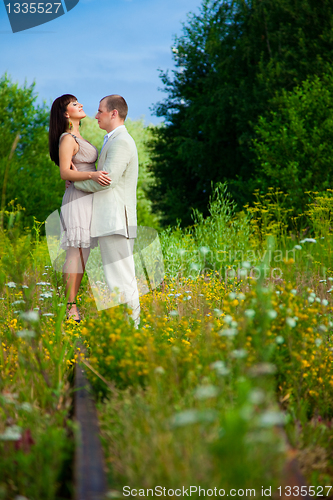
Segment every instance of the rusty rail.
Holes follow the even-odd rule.
[[[107,483],[103,452],[99,436],[99,428],[97,414],[91,389],[82,364],[77,363],[75,367],[75,384],[74,401],[75,419],[78,425],[78,432],[76,437],[75,460],[74,470],[75,480],[75,500],[104,500],[107,490]]]

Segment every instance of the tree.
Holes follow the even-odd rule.
[[[18,204],[25,208],[25,224],[32,225],[34,216],[40,221],[45,220],[49,214],[61,205],[61,201],[64,190],[64,182],[60,179],[59,170],[50,160],[48,150],[48,133],[49,111],[45,104],[39,107],[35,103],[37,96],[34,92],[34,83],[30,86],[24,85],[20,87],[5,74],[0,80],[0,188],[3,195],[2,207],[12,200],[16,199]],[[18,138],[17,147],[12,148]]]
[[[224,0],[204,0],[199,15],[190,15],[187,25],[183,26],[183,35],[175,40],[173,51],[176,67],[171,78],[166,71],[161,77],[167,97],[155,107],[156,115],[165,118],[165,126],[157,128],[152,145],[152,160],[151,169],[157,180],[150,192],[153,202],[164,213],[164,223],[174,223],[179,217],[185,225],[191,223],[192,208],[197,208],[206,215],[212,182],[227,181],[233,198],[241,205],[248,200],[255,185],[254,153],[251,146],[255,135],[254,127],[259,117],[270,110],[270,101],[279,89],[291,90],[311,75],[325,73],[327,64],[333,61],[333,3],[328,0]]]
[[[333,72],[330,70],[320,78],[316,76],[308,79],[300,86],[295,87],[292,91],[284,90],[271,100],[271,110],[268,116],[260,118],[255,130],[258,138],[254,141],[254,150],[257,160],[257,169],[258,187],[263,191],[267,191],[268,187],[278,187],[290,195],[286,199],[286,204],[295,209],[296,213],[303,213],[309,200],[306,191],[322,191],[333,186]]]

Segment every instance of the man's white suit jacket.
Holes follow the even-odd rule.
[[[137,234],[136,193],[138,174],[138,158],[137,149],[134,141],[125,128],[121,127],[112,134],[103,148],[98,162],[98,166],[97,170],[103,170],[108,172],[111,179],[111,184],[107,186],[102,186],[98,183],[92,180],[79,181],[74,183],[75,188],[85,192],[94,193],[91,226],[91,236],[96,237],[105,236],[113,234],[121,234],[129,238],[135,238]]]

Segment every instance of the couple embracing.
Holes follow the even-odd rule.
[[[80,136],[80,121],[86,116],[81,105],[73,95],[65,94],[54,101],[51,109],[49,135],[50,158],[60,167],[61,178],[66,181],[66,189],[63,199],[61,213],[61,248],[67,252],[63,270],[65,290],[68,298],[67,315],[79,323],[80,317],[75,300],[79,289],[90,250],[99,244],[102,258],[105,279],[111,294],[117,294],[119,303],[127,303],[131,310],[132,318],[137,328],[140,313],[139,296],[135,274],[133,247],[137,230],[136,207],[136,191],[138,175],[138,157],[135,143],[124,125],[128,110],[127,104],[124,98],[118,95],[105,96],[100,102],[96,117],[100,128],[106,132],[96,171],[95,164],[98,157],[98,149]]]

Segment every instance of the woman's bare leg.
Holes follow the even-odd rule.
[[[90,248],[78,248],[70,247],[66,253],[66,259],[63,268],[63,278],[65,287],[66,297],[68,294],[68,302],[74,302],[80,286],[84,272],[86,263],[90,252]],[[73,317],[73,319],[80,319],[77,310],[75,303],[68,309],[68,315]]]

